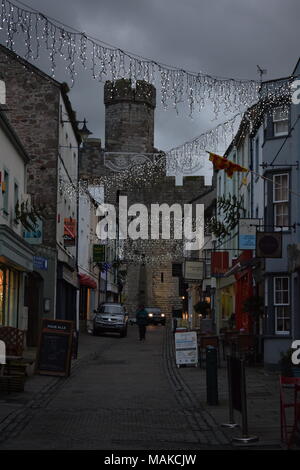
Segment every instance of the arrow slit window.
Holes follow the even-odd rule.
[[[274,228],[288,230],[290,225],[289,220],[289,173],[284,173],[280,174],[273,175],[273,195],[274,217]]]

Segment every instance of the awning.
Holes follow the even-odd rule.
[[[96,289],[97,288],[97,284],[94,279],[89,276],[85,274],[80,274],[80,273],[78,274],[80,285],[80,286],[84,286],[92,289]]]

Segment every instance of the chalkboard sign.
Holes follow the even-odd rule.
[[[37,373],[45,375],[68,376],[70,373],[73,332],[73,322],[61,320],[53,320],[43,319],[37,358],[36,371]]]

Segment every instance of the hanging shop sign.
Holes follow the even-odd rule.
[[[228,270],[229,266],[229,255],[228,251],[223,251],[225,252],[212,252],[211,255],[211,275],[215,277],[220,277],[224,275]]]
[[[76,242],[76,220],[72,218],[65,218],[64,221],[64,245],[67,246],[75,246]]]
[[[256,239],[256,258],[282,258],[282,232],[257,232]]]
[[[105,245],[98,244],[94,244],[93,247],[93,262],[97,263],[104,262],[105,262]]]
[[[72,348],[74,324],[70,321],[43,319],[37,358],[36,372],[42,375],[69,376],[70,372]]]
[[[34,230],[30,231],[23,230],[23,237],[28,244],[35,245],[42,244],[43,240],[43,223],[41,219],[38,219],[35,226]]]
[[[185,281],[190,283],[193,282],[197,282],[197,283],[201,280],[203,280],[204,274],[204,265],[203,261],[193,261],[189,260],[188,262],[186,259],[184,267],[184,275]]]
[[[241,218],[239,221],[239,250],[255,250],[256,246],[256,234],[257,226],[259,226],[260,219]]]
[[[176,363],[178,367],[184,364],[194,364],[196,367],[198,363],[198,353],[197,336],[197,332],[175,332],[175,343],[176,359]]]

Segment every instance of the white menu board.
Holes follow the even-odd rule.
[[[175,345],[176,359],[176,363],[178,367],[184,364],[191,364],[198,365],[198,353],[197,336],[196,332],[179,332],[175,334]]]

